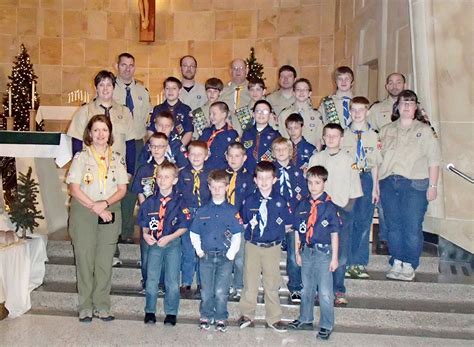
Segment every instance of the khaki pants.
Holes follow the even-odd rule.
[[[259,247],[249,242],[245,242],[244,281],[244,286],[239,306],[242,315],[254,320],[259,286],[260,282],[260,274],[263,273],[263,282],[266,317],[266,322],[270,325],[281,320],[282,313],[279,296],[278,292],[282,281],[279,266],[281,254],[281,247],[278,245],[268,248]]]
[[[115,213],[115,220],[113,224],[98,225],[98,216],[90,211],[73,198],[71,202],[71,207],[69,225],[69,232],[73,242],[76,264],[76,271],[79,302],[78,309],[80,311],[86,309],[95,309],[101,311],[110,311],[110,298],[112,267],[113,256],[120,231],[121,221],[121,216],[120,203],[112,205],[109,210]]]

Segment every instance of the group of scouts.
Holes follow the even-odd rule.
[[[315,298],[321,307],[318,338],[328,339],[334,327],[334,305],[347,305],[345,278],[368,278],[369,237],[375,205],[379,211],[383,240],[387,241],[390,254],[388,278],[407,281],[414,279],[422,248],[422,223],[428,202],[436,198],[440,153],[437,137],[426,116],[422,114],[416,94],[406,89],[405,76],[394,72],[386,79],[387,99],[370,107],[367,97],[351,95],[355,77],[349,67],[338,67],[334,73],[336,93],[322,99],[319,109],[313,108],[311,101],[312,86],[309,80],[297,77],[296,69],[286,64],[279,69],[279,90],[267,95],[263,80],[248,80],[245,62],[238,58],[231,63],[231,81],[225,86],[219,78],[209,78],[203,86],[194,81],[198,62],[190,55],[180,59],[182,80],[169,76],[163,83],[165,101],[151,109],[148,91],[134,80],[135,58],[125,52],[117,58],[117,79],[110,71],[100,71],[94,80],[97,92],[95,100],[81,107],[74,116],[68,133],[72,138],[74,158],[68,177],[72,198],[70,228],[77,264],[80,321],[89,322],[95,316],[106,321],[114,318],[110,310],[111,268],[120,261],[116,245],[120,232],[124,240],[133,234],[133,213],[138,196],[142,283],[145,299],[145,323],[156,324],[156,303],[160,292],[164,292],[165,324],[176,325],[180,297],[189,295],[197,273],[197,289],[201,298],[199,328],[207,330],[214,324],[217,331],[226,332],[228,321],[227,301],[229,297],[239,301],[240,316],[238,323],[241,329],[253,325],[259,288],[262,276],[267,327],[279,332],[290,330],[312,330]],[[278,291],[281,285],[280,262],[282,249],[286,251],[290,301],[300,304],[300,317],[289,324],[283,323]]]

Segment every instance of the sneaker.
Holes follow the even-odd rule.
[[[123,264],[122,263],[121,259],[117,257],[113,257],[113,261],[112,266],[115,267],[119,267]]]
[[[240,300],[242,293],[242,289],[236,289],[235,296],[234,294],[234,299],[239,300]]]
[[[231,298],[235,295],[236,291],[236,289],[232,287],[230,287],[229,290],[229,297],[231,297]]]
[[[407,263],[403,262],[402,270],[399,275],[398,279],[404,281],[413,281],[413,280],[415,277],[415,271],[410,263]]]
[[[265,327],[268,328],[272,328],[274,331],[284,333],[282,332],[287,332],[287,325],[280,321],[271,324],[266,323]]]
[[[166,315],[165,319],[164,320],[164,324],[167,325],[175,326],[177,321],[176,315]]]
[[[199,328],[202,330],[209,330],[210,328],[210,324],[208,320],[206,319],[200,319]]]
[[[239,324],[240,329],[243,329],[251,325],[252,324],[252,320],[249,318],[245,316],[241,316],[238,321],[238,326]]]
[[[327,340],[328,340],[331,334],[331,330],[323,328],[320,328],[319,333],[318,331],[317,337],[318,339]]]
[[[288,326],[290,329],[299,330],[313,330],[313,323],[304,323],[298,320],[295,320],[288,324]]]
[[[336,292],[335,295],[335,299],[334,303],[336,306],[347,305],[348,303],[348,301],[346,297],[345,293],[340,292]]]
[[[156,322],[156,315],[153,313],[145,313],[144,322],[146,324],[155,324]]]
[[[290,301],[293,303],[300,303],[301,301],[301,293],[298,291],[294,291],[296,292],[291,293],[290,297]]]
[[[350,278],[352,277],[351,274],[352,267],[351,266],[347,266],[346,269],[345,274],[345,278]]]
[[[352,265],[346,272],[346,274],[349,274],[349,278],[356,279],[367,279],[370,277],[365,268],[363,265]]]
[[[164,296],[166,291],[165,292],[165,288],[161,286],[159,286],[158,291],[158,296]]]
[[[113,321],[115,318],[112,313],[108,312],[110,311],[100,310],[94,310],[93,316],[102,320],[103,321],[107,322],[109,321]]]
[[[390,279],[398,280],[401,272],[402,272],[402,263],[400,260],[396,259],[395,259],[392,266],[388,272],[387,271],[386,277]]]
[[[87,323],[91,322],[93,317],[92,310],[88,309],[84,309],[79,312],[79,318],[78,318],[80,322]]]
[[[219,320],[216,323],[215,331],[216,329],[216,331],[225,332],[227,331],[227,325],[225,321]]]

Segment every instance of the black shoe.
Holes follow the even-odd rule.
[[[156,322],[156,315],[153,313],[146,313],[144,319],[144,323],[147,324],[155,324]]]
[[[287,325],[286,325],[280,321],[279,321],[270,325],[267,323],[265,324],[266,328],[272,328],[274,331],[284,333],[282,332],[287,332]]]
[[[290,329],[299,330],[313,330],[313,324],[311,323],[302,323],[302,322],[298,320],[295,320],[288,324],[288,326]]]
[[[175,326],[177,321],[176,315],[166,315],[165,319],[164,320],[164,324],[167,325]]]
[[[238,326],[239,324],[240,329],[243,329],[252,325],[252,323],[253,323],[251,319],[245,316],[241,316],[238,321]]]
[[[331,330],[326,329],[321,327],[317,335],[317,338],[324,340],[328,340],[331,334]]]
[[[381,255],[389,255],[389,251],[388,249],[387,242],[385,241],[378,241],[376,247],[376,251],[375,249],[376,254]]]
[[[290,296],[290,301],[293,303],[301,303],[301,293],[298,291],[294,291],[296,292],[292,292]]]
[[[197,286],[197,288],[192,297],[194,299],[200,300],[201,299],[201,295],[200,286]]]

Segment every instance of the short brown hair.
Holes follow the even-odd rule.
[[[227,185],[229,184],[230,180],[229,174],[224,170],[211,170],[209,174],[207,180],[208,184],[211,184],[211,182],[217,182],[224,183]]]
[[[291,124],[292,122],[300,124],[302,126],[304,126],[304,118],[298,113],[293,113],[289,115],[285,121],[285,127],[287,128],[290,122]]]
[[[208,147],[206,142],[205,141],[197,140],[192,140],[188,145],[188,152],[190,152],[193,147],[197,148],[201,148],[201,149],[205,150],[206,153],[208,153]]]
[[[266,89],[265,83],[263,79],[259,78],[252,78],[248,80],[248,89],[256,85],[260,85],[260,86],[262,89]]]
[[[287,145],[292,151],[293,147],[292,141],[284,137],[280,136],[281,137],[277,137],[273,142],[272,141],[271,148],[273,152],[275,148],[277,145]]]
[[[370,103],[368,99],[366,97],[362,96],[357,96],[353,98],[352,99],[350,102],[350,107],[354,104],[359,104],[363,105],[368,109],[369,109]]]
[[[244,155],[246,154],[246,150],[244,146],[241,142],[234,142],[230,144],[229,144],[227,148],[227,152],[231,149],[240,149]]]
[[[309,89],[309,91],[312,91],[312,85],[310,81],[308,79],[304,78],[298,78],[293,84],[293,90],[295,90],[297,84],[300,83],[306,83]]]
[[[166,170],[171,170],[174,172],[174,176],[177,177],[178,177],[179,170],[177,166],[173,163],[170,162],[166,160],[160,165],[158,165],[156,170],[155,174],[158,174],[159,171]]]
[[[182,82],[177,78],[173,76],[170,76],[166,78],[163,83],[163,89],[165,89],[168,82],[175,83],[178,85],[179,89],[183,88],[182,87]]]
[[[160,132],[155,132],[150,136],[149,140],[154,139],[164,139],[162,140],[168,141],[168,137],[164,133]]]
[[[326,129],[336,129],[340,131],[342,137],[344,134],[344,130],[340,124],[336,123],[327,123],[323,128],[323,136],[325,135],[326,131]]]
[[[112,124],[109,118],[107,117],[103,114],[97,114],[99,115],[94,115],[89,121],[87,124],[83,134],[83,141],[86,146],[88,146],[92,145],[92,137],[90,134],[93,124],[97,122],[101,122],[105,124],[108,128],[109,132],[109,138],[107,142],[108,146],[112,146],[114,141],[112,133]]]
[[[164,118],[172,120],[173,126],[175,122],[173,113],[171,111],[167,110],[163,110],[163,111],[158,112],[157,116],[155,117],[154,122],[156,124],[158,118]]]
[[[205,90],[210,89],[216,89],[220,91],[222,91],[224,88],[224,84],[221,79],[214,77],[206,80],[205,85]]]
[[[275,176],[276,178],[276,168],[274,164],[272,162],[268,161],[262,161],[257,164],[254,175],[256,177],[258,172],[271,172],[274,178]]]
[[[336,80],[340,75],[345,74],[349,74],[351,77],[352,81],[354,81],[354,74],[351,68],[347,66],[341,66],[337,67],[334,73],[334,80]]]
[[[229,108],[227,104],[223,101],[215,101],[217,102],[213,102],[210,106],[209,109],[213,107],[217,107],[221,112],[225,112],[227,116],[229,113]]]
[[[317,177],[321,178],[324,182],[326,182],[328,177],[328,172],[326,168],[322,166],[318,165],[317,165],[308,169],[307,173],[306,174],[307,178],[312,177]]]
[[[110,79],[115,89],[116,76],[111,72],[106,70],[102,70],[98,72],[94,78],[94,85],[97,89],[98,84],[102,81],[108,79]]]

